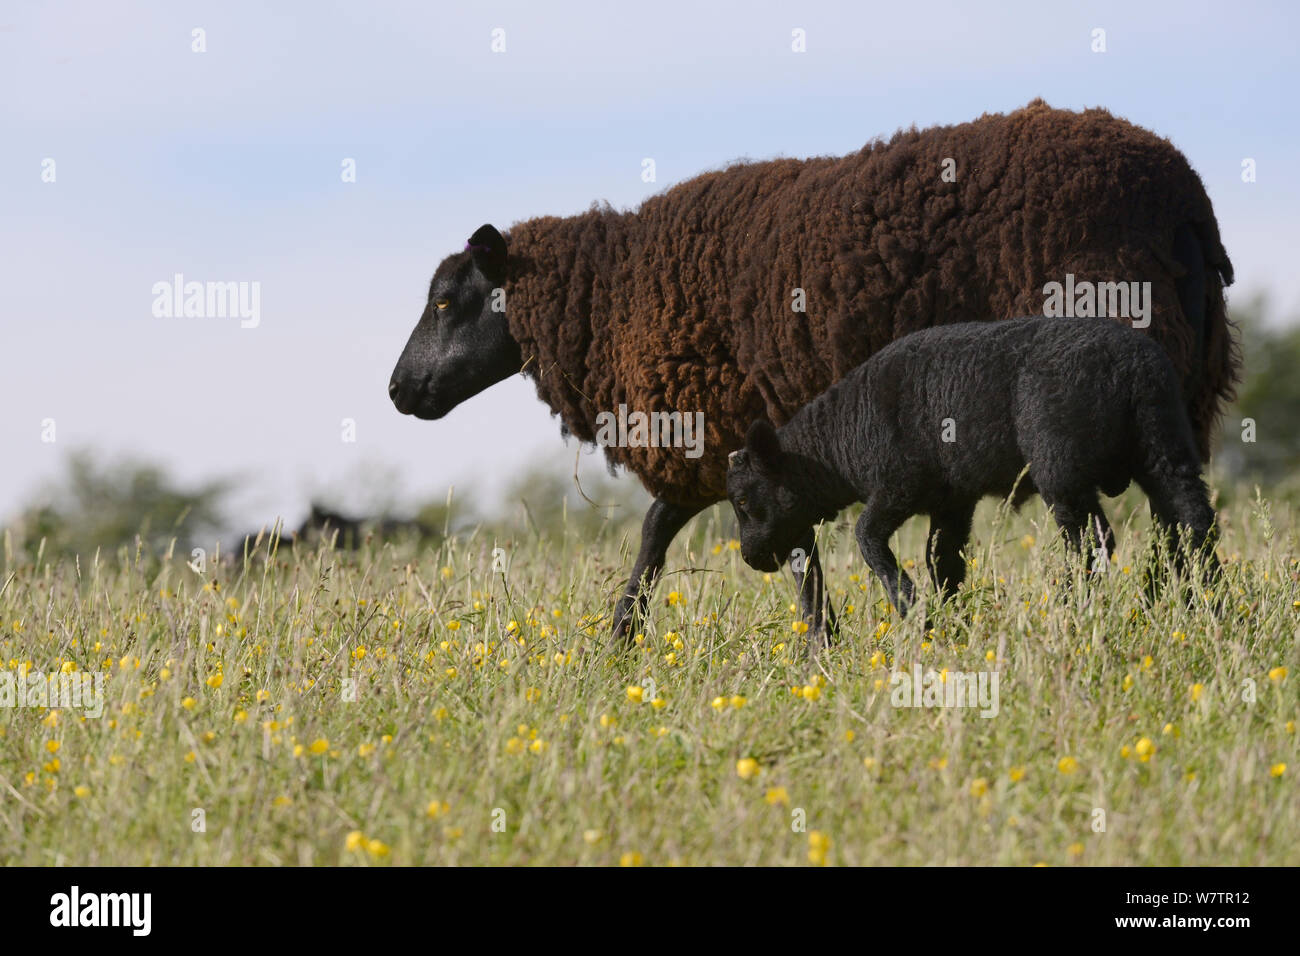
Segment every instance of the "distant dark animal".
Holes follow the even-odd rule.
[[[1186,158],[1165,139],[1103,111],[1061,112],[1037,99],[1021,110],[954,126],[904,131],[845,157],[740,164],[688,180],[624,213],[602,206],[568,218],[543,217],[518,223],[505,236],[490,224],[477,229],[463,250],[442,260],[429,285],[426,306],[394,369],[388,391],[399,412],[433,420],[520,370],[535,381],[539,395],[582,442],[597,442],[600,416],[624,406],[639,413],[704,413],[703,455],[656,443],[606,445],[608,461],[631,469],[656,498],[644,520],[640,553],[614,616],[614,631],[626,634],[633,612],[643,609],[672,539],[694,514],[725,496],[726,450],[737,447],[756,417],[778,424],[878,350],[909,332],[949,323],[990,320],[1043,312],[1048,284],[1150,282],[1150,336],[1163,346],[1177,368],[1199,453],[1206,459],[1217,416],[1233,390],[1240,365],[1222,294],[1232,275],[1209,198]],[[820,602],[820,567],[814,550],[800,585],[806,618]]]
[[[386,517],[375,519],[349,517],[313,502],[309,513],[296,530],[281,534],[278,540],[278,547],[292,547],[299,543],[329,543],[346,550],[357,550],[373,535],[382,540],[412,533],[421,539],[436,538],[441,534],[417,519],[401,519]],[[237,557],[243,554],[246,545],[251,552],[260,542],[272,543],[273,538],[270,528],[265,528],[239,537],[232,554]]]
[[[230,548],[224,551],[224,560],[237,561],[242,559],[246,553],[250,555],[264,547],[269,554],[273,548],[291,548],[295,545],[296,532],[284,528],[281,522],[267,524],[258,529],[246,532],[235,537]]]
[[[1218,574],[1212,535],[1215,518],[1200,471],[1200,460],[1176,372],[1166,353],[1147,336],[1110,320],[1031,317],[995,323],[969,323],[920,331],[890,344],[799,411],[779,430],[762,419],[751,424],[744,448],[731,454],[726,490],[739,520],[742,557],[754,568],[773,572],[797,546],[810,551],[809,528],[858,500],[866,505],[855,527],[861,553],[902,615],[914,599],[914,585],[889,548],[889,537],[912,515],[930,515],[927,563],[936,590],[953,592],[965,578],[963,556],[976,504],[985,496],[1011,497],[1017,506],[1036,491],[1051,509],[1069,544],[1077,551],[1091,535],[1109,555],[1115,542],[1097,494],[1118,495],[1134,480],[1149,497],[1158,528],[1170,537],[1179,526],[1188,532],[1184,546],[1203,561],[1208,575]],[[1176,561],[1185,563],[1184,547],[1175,547]]]

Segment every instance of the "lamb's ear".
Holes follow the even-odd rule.
[[[501,233],[491,224],[483,224],[469,239],[466,247],[471,253],[476,266],[491,281],[497,281],[505,277],[507,254],[507,245]]]
[[[781,448],[776,429],[766,420],[755,420],[749,428],[746,437],[746,450],[756,463],[774,469],[780,464]]]

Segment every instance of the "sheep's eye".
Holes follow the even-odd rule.
[[[742,509],[747,508],[747,500],[744,496],[737,499],[737,505]]]
[[[437,309],[441,311],[447,309],[450,304],[449,300],[445,299],[440,299],[435,301],[435,305]]]

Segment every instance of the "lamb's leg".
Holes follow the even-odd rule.
[[[1214,512],[1209,502],[1209,496],[1202,479],[1198,476],[1179,479],[1175,482],[1172,506],[1179,526],[1187,531],[1186,545],[1190,548],[1192,556],[1201,562],[1205,587],[1211,587],[1221,575],[1222,569],[1215,552],[1216,538],[1216,521]]]
[[[1138,484],[1148,496],[1152,521],[1153,551],[1151,563],[1145,575],[1145,590],[1148,599],[1154,602],[1160,590],[1167,582],[1164,564],[1159,560],[1162,553],[1168,553],[1178,573],[1184,571],[1185,557],[1178,545],[1176,515],[1163,489],[1150,479],[1138,478]]]
[[[1115,537],[1099,501],[1095,488],[1084,491],[1077,490],[1064,494],[1040,487],[1040,494],[1047,505],[1052,509],[1054,517],[1070,549],[1079,554],[1083,552],[1085,543],[1091,541],[1094,545],[1094,557],[1108,561],[1115,548]]]
[[[641,545],[631,577],[615,609],[611,636],[627,640],[634,618],[644,617],[650,595],[664,566],[667,548],[675,536],[702,507],[676,505],[657,498],[651,505],[643,521]]]
[[[889,538],[906,519],[886,512],[873,511],[869,504],[860,517],[855,527],[855,535],[865,561],[882,582],[893,605],[898,611],[900,617],[905,617],[914,597],[914,587],[910,576],[901,569],[889,545]]]
[[[974,514],[974,504],[962,504],[931,515],[929,535],[927,545],[927,565],[936,592],[945,592],[949,595],[955,594],[965,577],[966,563],[960,552],[968,541]]]
[[[1138,483],[1149,497],[1156,535],[1169,548],[1175,567],[1180,574],[1186,574],[1188,553],[1202,562],[1203,582],[1209,588],[1221,574],[1221,567],[1215,554],[1215,518],[1204,483],[1199,474],[1183,474],[1155,474],[1140,478]]]
[[[808,624],[812,635],[812,646],[815,650],[825,643],[828,635],[835,632],[836,622],[833,610],[827,602],[823,574],[814,531],[810,531],[798,547],[802,554],[792,554],[791,565],[799,595],[800,613],[801,620]]]

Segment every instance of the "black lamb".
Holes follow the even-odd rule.
[[[857,500],[866,504],[854,530],[862,555],[902,615],[914,598],[913,583],[890,550],[889,537],[912,515],[930,515],[927,563],[936,590],[954,592],[965,576],[963,550],[977,502],[985,496],[1012,496],[1016,507],[1035,492],[1049,505],[1070,546],[1081,549],[1090,531],[1108,554],[1115,542],[1097,494],[1118,495],[1134,480],[1148,496],[1161,534],[1187,529],[1186,546],[1204,562],[1207,580],[1220,570],[1213,553],[1214,515],[1200,471],[1200,458],[1176,371],[1164,350],[1149,337],[1111,320],[1029,317],[994,323],[966,323],[921,330],[886,346],[776,428],[763,419],[750,425],[743,449],[730,454],[726,491],[739,519],[742,557],[755,569],[775,572],[797,547],[811,552],[811,528]],[[1187,555],[1175,549],[1175,562],[1184,568]]]

